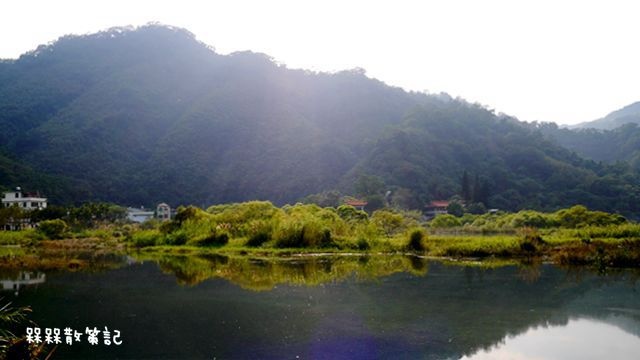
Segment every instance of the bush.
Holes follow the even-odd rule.
[[[628,221],[625,218],[617,214],[611,214],[599,211],[590,211],[585,207],[581,205],[577,205],[567,209],[563,209],[556,212],[555,215],[561,227],[572,228],[577,228],[587,226],[598,226],[619,225]]]
[[[460,220],[456,217],[452,215],[448,214],[438,214],[435,218],[430,221],[429,225],[434,228],[448,228],[461,226]]]
[[[406,246],[407,250],[411,251],[420,252],[425,252],[427,249],[425,242],[427,236],[426,232],[422,229],[415,229],[409,232],[409,240]]]
[[[370,249],[370,245],[366,239],[362,238],[360,238],[357,242],[357,246],[358,250],[363,251],[369,250]]]
[[[332,244],[332,238],[330,229],[321,227],[318,223],[311,221],[302,222],[300,221],[294,221],[280,228],[276,236],[276,247],[283,248],[296,248],[305,247],[309,248],[324,247],[328,246]]]
[[[462,205],[460,203],[456,202],[451,202],[447,207],[447,213],[452,215],[456,217],[462,217],[464,213],[464,209]]]
[[[405,218],[402,214],[398,213],[388,210],[378,210],[373,213],[371,219],[374,224],[388,237],[390,237],[401,230],[405,222]]]
[[[218,247],[226,245],[229,241],[229,237],[228,233],[224,232],[216,231],[214,230],[211,234],[198,242],[198,246],[216,246]]]
[[[520,246],[521,250],[527,253],[532,253],[538,250],[538,248],[542,246],[546,243],[539,234],[537,230],[533,228],[524,228],[519,232],[521,233]]]
[[[59,239],[63,237],[66,232],[68,228],[66,222],[60,219],[53,220],[46,220],[39,223],[38,228],[38,232],[42,233],[46,238],[51,239]]]
[[[144,247],[157,245],[161,237],[160,233],[156,230],[143,230],[134,233],[131,237],[131,241],[135,247]]]
[[[183,245],[187,243],[188,238],[187,234],[181,231],[179,231],[174,233],[166,235],[165,239],[165,243],[168,245]]]
[[[251,247],[259,247],[266,242],[268,242],[271,238],[271,234],[267,232],[262,231],[254,234],[250,236],[245,245]]]
[[[337,213],[343,220],[348,221],[364,221],[368,220],[368,216],[366,212],[358,210],[353,207],[349,205],[341,205],[336,209]]]

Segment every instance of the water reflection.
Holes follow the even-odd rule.
[[[519,335],[507,338],[488,350],[482,350],[470,356],[465,356],[461,359],[470,360],[499,359],[529,360],[548,359],[574,359],[578,360],[593,359],[637,359],[640,353],[639,322],[632,323],[635,332],[624,331],[630,323],[629,318],[614,316],[603,321],[585,318],[572,319],[565,325],[540,326],[534,327]],[[619,323],[625,324],[622,328]]]
[[[120,330],[126,341],[121,347],[61,346],[56,351],[58,358],[220,358],[243,359],[322,358],[443,359],[476,358],[570,358],[574,352],[579,356],[600,353],[599,348],[607,348],[611,358],[625,358],[630,350],[636,353],[640,326],[639,284],[636,272],[622,271],[604,276],[583,269],[564,269],[552,266],[486,268],[451,265],[402,256],[324,257],[273,259],[211,255],[201,256],[165,256],[149,253],[133,255],[137,261],[110,271],[62,271],[48,273],[46,283],[23,289],[14,305],[33,307],[33,320],[41,326],[82,328],[94,324]]]
[[[13,291],[15,296],[19,296],[20,289],[26,286],[32,286],[44,283],[46,279],[46,275],[41,272],[20,271],[16,275],[5,278],[0,280],[1,291]]]
[[[195,285],[209,279],[218,278],[223,278],[243,288],[257,291],[270,290],[281,284],[315,286],[326,283],[353,278],[363,280],[370,280],[401,272],[410,273],[416,275],[425,275],[428,269],[426,260],[418,257],[410,256],[322,256],[287,258],[273,258],[231,257],[216,254],[181,256],[157,254],[139,254],[135,257],[141,261],[152,261],[158,264],[163,272],[174,275],[181,285]]]

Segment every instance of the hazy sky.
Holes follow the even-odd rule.
[[[83,34],[121,25],[140,25],[153,21],[186,28],[222,53],[244,50],[264,52],[290,67],[332,71],[358,67],[366,69],[369,76],[406,89],[435,92],[443,91],[524,119],[571,123],[592,120],[640,99],[640,1],[545,1],[490,0],[392,1],[237,1],[212,1],[58,0],[54,1],[4,0],[0,3],[0,58],[12,58],[65,34]]]

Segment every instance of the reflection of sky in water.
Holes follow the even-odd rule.
[[[537,327],[529,329],[525,333],[512,337],[506,338],[503,342],[488,350],[482,350],[470,356],[461,358],[466,360],[503,359],[523,360],[574,359],[578,360],[591,359],[638,359],[640,355],[640,337],[630,334],[611,324],[589,319],[572,319],[564,326]]]

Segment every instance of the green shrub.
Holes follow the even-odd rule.
[[[276,247],[283,248],[309,248],[326,247],[332,244],[331,229],[320,227],[318,223],[311,220],[308,221],[296,221],[286,224],[278,230],[276,237]]]
[[[245,245],[251,247],[258,247],[262,246],[265,242],[268,242],[271,238],[271,234],[267,232],[258,232],[248,237],[250,238],[246,241]]]
[[[427,235],[424,230],[419,228],[420,229],[415,229],[409,232],[409,240],[406,246],[407,250],[411,251],[420,252],[425,252],[427,249],[425,242]]]
[[[339,217],[346,221],[367,221],[368,217],[367,213],[361,210],[356,210],[353,206],[347,205],[340,205],[336,210]]]
[[[62,238],[68,229],[66,222],[60,219],[56,219],[52,220],[47,220],[43,221],[38,224],[38,232],[39,232],[49,239],[58,239]]]
[[[165,236],[165,243],[168,245],[183,245],[187,243],[188,238],[187,234],[182,231],[179,231],[172,233]]]
[[[213,231],[210,235],[204,238],[197,242],[197,246],[211,246],[220,247],[226,245],[229,241],[229,234],[225,232],[219,231]]]
[[[461,226],[460,219],[452,215],[448,214],[437,214],[435,218],[430,221],[429,226],[433,228],[448,228]]]
[[[161,234],[156,230],[144,230],[133,233],[131,236],[131,241],[135,247],[142,247],[153,246],[158,244],[162,238]]]
[[[531,253],[535,252],[542,246],[546,244],[546,243],[542,238],[536,229],[532,228],[524,228],[520,230],[521,237],[519,242],[520,244],[520,249],[526,253]]]
[[[364,238],[360,238],[357,242],[357,246],[358,250],[363,251],[369,250],[370,249],[370,245],[369,242],[365,239]]]
[[[396,233],[400,232],[405,222],[405,217],[401,214],[393,211],[387,210],[376,210],[372,215],[371,221],[388,237],[390,237]]]

